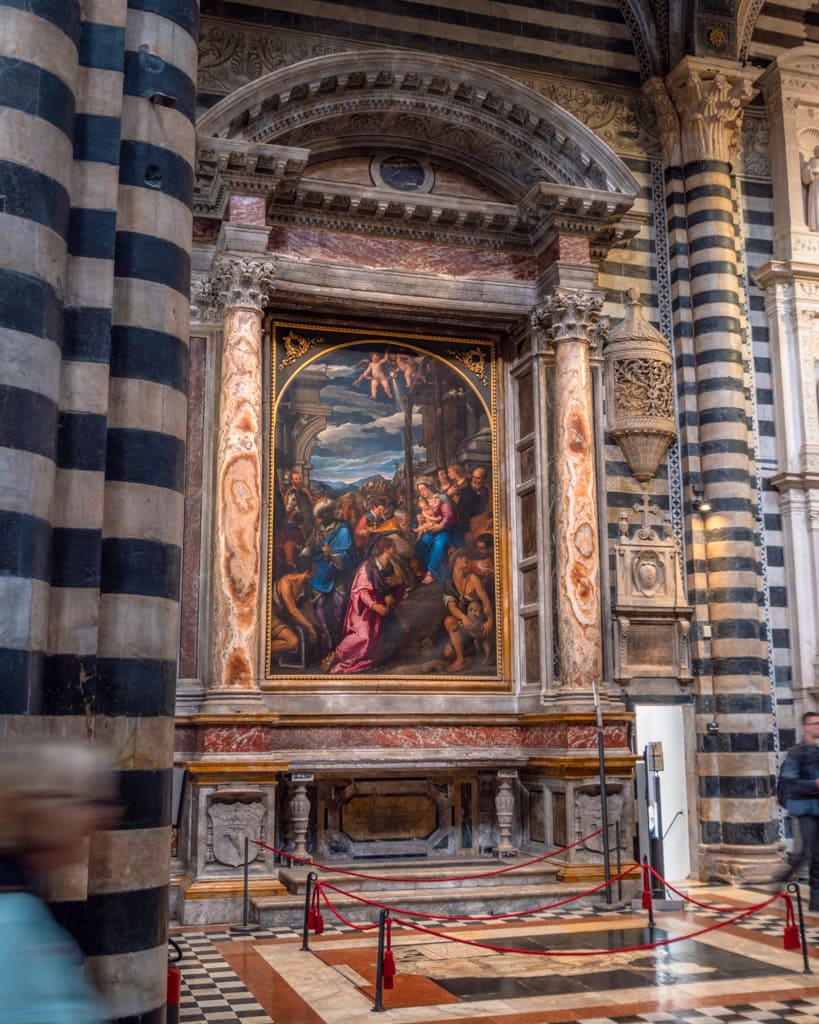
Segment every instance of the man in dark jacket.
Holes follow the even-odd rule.
[[[801,845],[789,858],[791,866],[789,874],[793,876],[806,858],[810,860],[809,874],[810,894],[809,911],[819,913],[819,746],[819,712],[808,711],[802,716],[802,741],[791,749],[782,765],[781,775],[787,782],[787,808],[790,815],[798,820]]]

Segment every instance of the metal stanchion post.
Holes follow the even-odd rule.
[[[312,870],[307,876],[305,894],[303,929],[303,939],[301,951],[309,951],[309,917],[313,883],[317,880],[318,874]]]
[[[382,999],[383,989],[383,962],[384,954],[386,921],[389,913],[386,909],[381,909],[379,916],[379,923],[375,991],[374,1005],[371,1012],[384,1012]]]
[[[249,838],[245,835],[244,840],[243,888],[243,902],[242,921],[241,925],[231,925],[231,931],[238,933],[250,933],[259,929],[258,924],[249,924]]]
[[[622,878],[620,877],[622,873],[621,848],[621,834],[619,820],[614,824],[615,832],[616,871],[618,878],[618,902],[622,903],[623,896],[622,893]]]
[[[653,934],[654,925],[654,921],[653,898],[650,898],[649,901],[648,911],[649,921],[649,926]],[[648,858],[644,856],[643,859],[643,864],[648,866]],[[649,891],[651,894],[651,890],[649,886]]]
[[[603,835],[604,874],[606,885],[605,893],[607,904],[611,905],[612,899],[610,883],[611,875],[607,796],[603,721],[601,707],[596,683],[592,683],[596,713],[599,768],[601,791],[601,820]]]
[[[801,895],[801,890],[799,884],[791,882],[787,886],[787,891],[796,895],[797,910],[803,959],[803,972],[808,974],[813,973],[809,965],[809,958],[805,930],[803,909]]]

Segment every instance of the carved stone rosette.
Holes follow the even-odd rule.
[[[621,448],[635,478],[642,483],[653,478],[668,446],[676,438],[674,406],[672,355],[664,337],[642,316],[637,288],[628,290],[625,317],[609,334],[604,350],[605,359],[606,410],[608,431]]]

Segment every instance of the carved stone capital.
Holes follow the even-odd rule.
[[[599,315],[604,301],[601,293],[579,290],[557,289],[554,294],[532,310],[530,321],[535,332],[551,347],[566,341],[582,341],[594,349],[604,341],[608,330],[608,319]]]
[[[751,74],[737,66],[721,62],[710,62],[690,57],[684,59],[665,81],[680,116],[682,156],[683,163],[710,160],[732,163],[739,151],[743,110],[755,91],[751,81]]]
[[[682,165],[682,158],[679,115],[670,97],[665,83],[662,78],[656,76],[647,80],[643,86],[642,90],[644,94],[652,103],[657,122],[658,136],[666,166],[673,167]]]
[[[207,310],[218,310],[220,314],[231,308],[243,308],[261,312],[273,291],[276,267],[274,261],[222,255],[217,257],[214,262],[207,288],[208,293],[204,300]]]

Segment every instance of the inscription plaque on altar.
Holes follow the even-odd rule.
[[[421,794],[401,794],[382,795],[371,794],[352,797],[342,809],[341,822],[344,832],[355,841],[421,839],[434,831],[438,823],[438,810],[434,802],[428,796]]]

